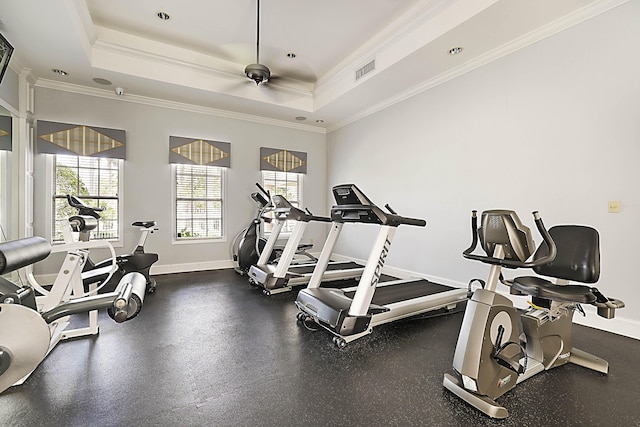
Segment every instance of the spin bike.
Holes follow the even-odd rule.
[[[107,289],[112,289],[124,275],[130,272],[139,272],[145,277],[147,292],[152,294],[156,290],[156,281],[150,275],[150,269],[153,264],[158,261],[158,254],[145,252],[144,247],[148,234],[157,231],[156,221],[137,221],[132,223],[132,227],[138,227],[140,231],[140,238],[134,250],[128,254],[115,256],[116,269],[111,280],[107,279]],[[80,241],[88,243],[91,230],[95,229],[100,218],[99,212],[104,211],[103,207],[91,207],[82,202],[77,196],[67,195],[68,204],[78,210],[78,214],[69,218],[69,229],[63,229],[66,244],[73,241],[73,237],[69,231],[78,232]],[[112,259],[106,259],[97,263],[88,258],[84,268],[84,272],[100,270],[112,264]]]
[[[82,251],[70,251],[67,255],[58,275],[47,296],[38,295],[33,286],[16,284],[0,277],[0,393],[12,386],[22,384],[60,340],[95,334],[98,332],[97,327],[68,329],[70,315],[95,312],[100,309],[106,308],[110,317],[120,324],[137,316],[141,310],[144,299],[146,285],[144,276],[139,273],[129,273],[122,278],[113,292],[100,294],[85,295],[80,273],[88,256]],[[51,252],[51,246],[45,239],[38,237],[32,237],[0,243],[0,274],[9,273],[31,265],[46,258]]]
[[[454,375],[444,374],[443,386],[471,405],[493,418],[507,418],[509,412],[495,400],[518,384],[538,373],[569,363],[573,363],[604,374],[608,374],[608,362],[572,346],[572,318],[575,311],[585,314],[580,304],[596,305],[598,315],[608,319],[615,317],[615,310],[625,306],[622,301],[605,297],[596,287],[568,283],[571,281],[590,284],[598,282],[600,271],[599,233],[591,227],[572,225],[562,225],[546,229],[538,212],[533,212],[535,223],[543,241],[536,251],[530,229],[523,225],[515,212],[507,210],[491,210],[482,212],[481,227],[477,229],[477,212],[472,213],[472,245],[462,254],[466,258],[491,265],[488,279],[483,288],[476,290],[467,304],[453,360]],[[517,310],[510,299],[496,292],[498,281],[510,287],[510,294],[531,296],[530,309]],[[504,268],[533,268],[537,274],[555,279],[555,283],[540,276],[525,276],[506,281],[500,271]],[[486,255],[473,254],[479,241]]]
[[[259,183],[255,183],[259,191],[251,194],[251,197],[258,205],[255,215],[250,224],[238,233],[234,239],[231,246],[231,252],[232,258],[236,265],[234,269],[238,274],[243,275],[247,274],[252,265],[257,264],[267,242],[263,236],[262,229],[263,223],[270,223],[272,219],[266,216],[266,213],[274,209],[270,192],[262,187]],[[296,255],[301,255],[313,263],[318,260],[307,251],[312,248],[313,244],[298,244],[296,251]],[[272,264],[277,262],[283,253],[284,247],[280,246],[274,248],[269,257],[267,263]]]

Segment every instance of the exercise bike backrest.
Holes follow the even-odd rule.
[[[535,257],[532,261],[528,261],[536,248],[529,228],[524,226],[515,212],[508,210],[491,210],[482,212],[482,225],[478,229],[477,222],[477,211],[473,210],[472,215],[472,245],[462,253],[465,258],[479,261],[508,268],[532,268],[544,265],[555,259],[557,252],[556,244],[545,227],[538,212],[534,210],[533,215],[537,228],[543,239],[542,245],[546,245],[547,253],[539,258]],[[483,249],[487,255],[472,254],[478,245],[479,239]],[[496,247],[500,247],[504,253],[502,257],[495,257]]]
[[[557,256],[551,261],[534,267],[534,271],[540,275],[584,283],[595,283],[599,280],[600,272],[600,256],[599,235],[598,231],[591,227],[574,225],[559,225],[550,228],[549,233],[557,247]],[[544,241],[535,252],[534,259],[543,258],[548,254],[548,247]]]

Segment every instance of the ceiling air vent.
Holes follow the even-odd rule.
[[[355,75],[355,77],[356,81],[361,78],[365,76],[367,74],[375,70],[375,58],[368,63],[362,67],[356,70]]]

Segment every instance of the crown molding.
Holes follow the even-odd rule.
[[[326,129],[321,127],[295,123],[253,115],[184,103],[143,96],[132,94],[128,94],[124,97],[117,96],[113,91],[93,88],[45,79],[39,79],[34,86],[38,88],[43,88],[78,94],[127,102],[177,110],[225,118],[240,120],[269,125],[317,133],[326,134]]]

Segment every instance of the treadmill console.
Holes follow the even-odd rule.
[[[273,211],[276,219],[283,220],[291,220],[303,222],[319,221],[322,222],[330,222],[329,218],[313,215],[309,212],[298,208],[294,206],[284,197],[280,195],[275,195],[271,197],[275,208]]]
[[[271,197],[275,208],[273,212],[276,218],[282,220],[293,220],[304,221],[304,217],[309,216],[303,211],[295,207],[284,197],[280,195],[275,195]]]
[[[365,205],[369,206],[374,204],[358,189],[358,187],[353,184],[346,184],[342,185],[334,186],[333,191],[334,197],[338,205]]]
[[[336,185],[333,189],[333,193],[337,204],[331,208],[331,220],[337,222],[371,223],[396,227],[402,224],[420,226],[426,226],[426,220],[404,217],[398,215],[387,205],[388,212],[384,211],[368,199],[360,189],[353,184]]]
[[[384,224],[386,214],[375,205],[353,184],[336,185],[333,189],[333,193],[337,204],[331,208],[331,217],[333,221],[340,222],[351,222]]]

